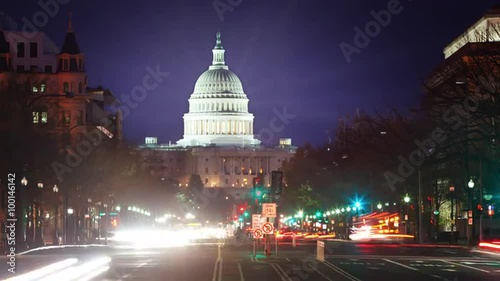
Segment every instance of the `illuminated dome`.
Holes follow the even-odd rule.
[[[253,123],[254,115],[248,112],[248,104],[249,100],[243,90],[242,84],[237,75],[230,71],[224,60],[224,50],[220,39],[221,35],[218,31],[216,38],[216,44],[213,50],[213,59],[212,64],[197,80],[192,94],[189,100],[189,113],[184,114],[184,138],[178,141],[178,145],[184,146],[231,145],[243,146],[248,145],[257,145],[261,142],[253,137]]]

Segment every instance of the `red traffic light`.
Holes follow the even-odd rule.
[[[240,207],[240,211],[243,212],[245,210],[244,207]]]

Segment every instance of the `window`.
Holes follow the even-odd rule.
[[[81,82],[79,82],[78,87],[78,93],[83,93],[83,83]]]
[[[208,167],[205,168],[205,173],[208,174]]]
[[[34,93],[38,93],[39,92],[38,85],[39,84],[33,84],[32,87],[32,92]]]
[[[82,117],[84,117],[83,114],[84,114],[82,110],[81,110],[77,112],[77,118],[76,120],[78,125],[82,125],[83,123],[84,118]]]
[[[63,110],[63,120],[64,124],[70,124],[71,120],[71,116],[70,111],[65,110],[64,112]]]
[[[208,183],[208,178],[205,178],[205,185],[209,184]]]
[[[24,65],[18,65],[17,68],[17,72],[24,72],[25,70]]]
[[[229,179],[227,177],[225,180],[226,185],[230,184],[229,183]]]
[[[30,71],[35,72],[36,72],[38,67],[35,65],[31,65],[30,67]]]
[[[207,161],[205,162],[208,162],[208,158],[204,159]]]
[[[20,58],[24,58],[25,56],[25,43],[23,42],[18,42],[17,45],[17,57]]]
[[[44,111],[45,112],[41,112],[41,123],[43,124],[47,124],[48,122],[48,112]]]
[[[51,73],[53,72],[52,67],[51,65],[46,65],[44,68],[44,72],[47,73]]]
[[[47,86],[45,82],[43,82],[40,84],[40,88],[39,89],[41,93],[46,93],[47,91],[47,87],[45,86]]]
[[[30,58],[37,58],[38,54],[38,44],[35,42],[31,42],[30,45]]]
[[[78,61],[80,71],[83,71],[83,61],[84,60],[80,59]]]
[[[63,87],[63,91],[66,92],[64,93],[69,92],[69,83],[68,82],[64,82]]]
[[[33,124],[47,124],[48,122],[48,112],[46,111],[34,111],[33,110],[32,115]]]
[[[32,112],[33,122],[34,124],[38,124],[39,122],[39,112]]]
[[[66,59],[64,59],[63,62],[63,71],[67,71],[69,68],[69,61]]]

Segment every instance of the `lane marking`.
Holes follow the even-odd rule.
[[[318,270],[318,269],[313,267],[313,266],[309,264],[309,268],[310,267],[324,278],[328,280],[329,281],[334,281],[331,279],[323,273]]]
[[[282,281],[290,281],[286,279],[283,275],[277,268],[275,264],[272,263],[270,264],[271,266],[279,276]]]
[[[420,271],[416,268],[412,267],[396,262],[388,259],[382,259],[388,262],[402,267],[408,269],[416,271]]]
[[[282,276],[285,278],[284,281],[294,281],[290,278],[292,277],[289,277],[282,267],[278,264],[274,264],[276,268],[282,272]]]
[[[286,260],[291,263],[291,261],[287,256]]]
[[[445,278],[437,275],[429,275],[435,278],[448,281],[449,280]]]
[[[140,264],[132,270],[132,271],[118,279],[118,281],[123,281],[121,280],[126,279],[128,278],[134,273],[142,267],[146,265],[152,261],[154,259],[150,259]]]
[[[217,259],[214,266],[213,275],[212,281],[216,281],[217,279],[217,273],[218,265],[220,260],[218,259]]]
[[[324,264],[329,267],[333,270],[347,278],[353,281],[361,281],[361,280],[352,275],[338,267],[329,262],[325,260],[326,261],[323,261]]]
[[[223,280],[222,279],[222,265],[223,261],[221,257],[219,264],[218,280],[219,281]]]
[[[474,270],[480,271],[485,273],[489,273],[491,272],[483,269],[473,267],[458,263],[450,262],[452,261],[440,260],[443,262],[454,265],[463,267]]]
[[[238,263],[238,270],[240,275],[240,279],[241,281],[245,281],[241,265],[242,264]]]

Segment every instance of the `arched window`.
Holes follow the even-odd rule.
[[[81,82],[79,82],[78,87],[78,93],[83,93],[83,83]]]
[[[63,91],[65,92],[69,92],[69,83],[68,82],[64,82],[63,87]]]

